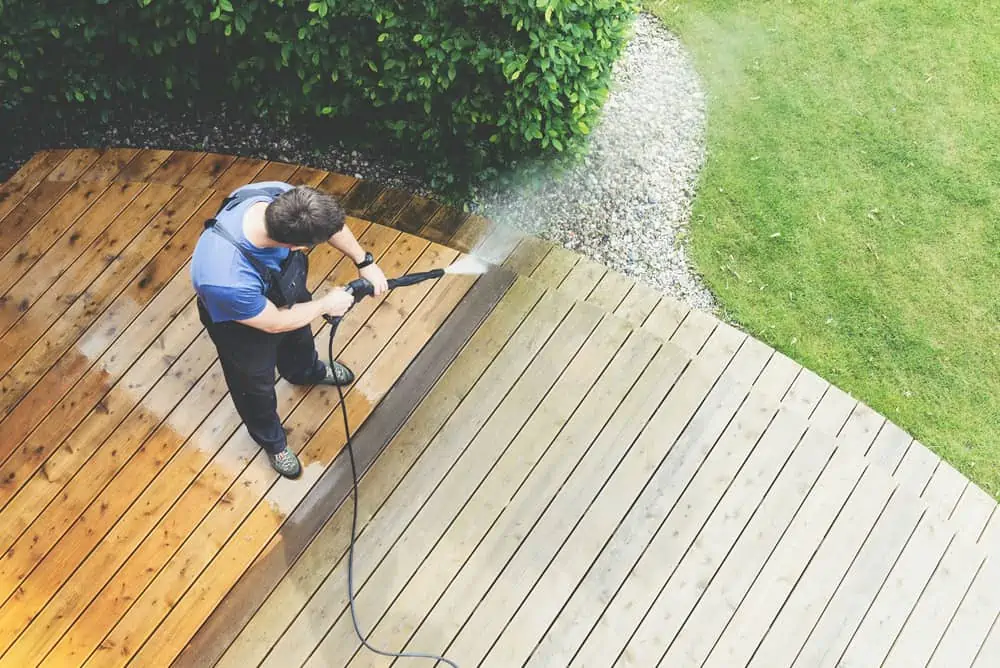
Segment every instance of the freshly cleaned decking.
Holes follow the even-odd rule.
[[[995,501],[882,417],[756,340],[567,251],[422,199],[338,174],[245,158],[170,151],[120,149],[42,152],[0,189],[0,493],[4,552],[0,560],[0,665],[254,665],[367,666],[393,663],[359,646],[347,611],[346,560],[352,505],[336,392],[278,385],[281,411],[308,468],[301,481],[277,480],[249,440],[228,400],[214,353],[194,310],[186,263],[202,224],[232,187],[267,178],[316,185],[343,197],[354,230],[391,274],[444,265],[470,250],[501,265],[479,278],[450,277],[364,302],[346,319],[335,347],[360,376],[346,398],[363,478],[355,575],[359,619],[376,648],[445,654],[462,666],[1000,666],[1000,520]],[[312,255],[310,283],[341,283],[354,272],[329,248]],[[326,331],[316,323],[318,345],[325,356]]]

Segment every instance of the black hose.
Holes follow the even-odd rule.
[[[352,620],[356,634],[363,645],[373,652],[384,656],[402,658],[422,658],[434,660],[436,666],[443,662],[455,668],[459,668],[458,665],[446,658],[434,655],[415,653],[398,653],[382,651],[373,647],[366,641],[365,636],[360,629],[356,614],[353,581],[353,565],[357,526],[358,508],[358,477],[344,395],[341,385],[336,385],[343,418],[346,439],[346,443],[352,474],[353,516],[349,551],[348,574],[348,588],[350,608]],[[329,364],[332,370],[334,365],[333,343],[340,321],[339,317],[335,322],[331,322],[328,349]],[[419,282],[435,276],[427,276],[412,282]],[[428,274],[435,272],[424,272]]]

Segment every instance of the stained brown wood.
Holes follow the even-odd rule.
[[[292,185],[306,185],[316,187],[330,175],[326,172],[318,169],[302,166],[298,166],[295,171],[284,180]]]
[[[8,178],[3,187],[25,184],[36,184],[46,178],[50,172],[58,166],[66,157],[69,153],[69,149],[53,149],[36,153],[12,175]]]
[[[103,188],[83,188],[67,182],[43,181],[36,186],[13,208],[9,211],[0,223],[0,255],[6,256],[39,221],[59,203],[65,207],[80,207],[83,203],[80,195],[64,198],[65,204],[59,200],[67,193],[74,189],[82,193],[89,192],[91,197],[103,191]],[[66,213],[57,213],[56,218],[60,224],[67,225],[76,217],[67,211]],[[75,212],[77,216],[83,210],[79,208]],[[15,261],[21,250],[15,252]]]
[[[364,218],[368,207],[372,205],[383,191],[384,187],[376,182],[365,180],[358,180],[353,186],[341,199],[341,203],[347,214]]]
[[[97,286],[91,284],[105,270],[120,262],[135,238],[177,193],[176,188],[150,185],[125,208],[104,231],[21,316],[14,326],[7,331],[0,346],[4,362],[20,355],[16,363],[10,365],[7,378],[17,379],[19,398],[51,365],[102,312],[104,306],[116,297],[120,284],[104,282]],[[4,383],[3,387],[9,394],[11,385]],[[69,311],[72,321],[67,322],[64,318]]]
[[[337,173],[329,173],[317,187],[321,190],[328,192],[338,197],[342,197],[350,191],[357,182],[356,178]]]
[[[485,218],[476,214],[472,214],[466,220],[459,230],[454,234],[448,242],[449,245],[456,249],[467,253],[475,250],[490,232],[495,225]]]
[[[259,174],[264,170],[268,163],[263,160],[240,157],[233,162],[211,185],[213,189],[227,194],[240,187],[259,180]]]
[[[68,152],[65,158],[53,171],[49,173],[46,179],[52,181],[75,181],[102,156],[102,151],[95,149],[73,149]]]
[[[394,189],[386,188],[368,208],[365,218],[373,222],[384,225],[397,227],[406,231],[415,231],[397,224],[397,220],[407,208],[414,196],[407,192]]]
[[[142,149],[122,170],[113,180],[118,181],[128,181],[143,182],[148,181],[151,175],[158,170],[171,155],[173,151],[153,149]]]
[[[268,163],[258,174],[256,178],[260,181],[286,181],[296,170],[296,166],[291,164],[273,161]]]
[[[197,169],[193,169],[180,181],[179,185],[191,188],[206,188],[213,187],[216,180],[233,165],[236,160],[235,156],[212,154],[206,154],[204,158],[198,162]]]
[[[441,243],[448,243],[465,223],[469,216],[468,212],[452,207],[441,207],[438,211],[420,231],[420,235]]]
[[[83,290],[102,268],[117,264],[123,269],[142,264],[143,257],[123,259],[127,252],[121,250],[177,191],[173,188],[155,185],[145,186],[126,183],[109,189],[108,194],[117,194],[124,198],[136,187],[135,201],[98,236],[82,255],[57,281],[43,299],[51,298],[53,305],[41,303],[18,321],[21,331],[8,333],[0,344],[14,346],[35,336],[40,325],[47,322],[36,314],[42,309],[48,317],[61,313],[66,306],[79,304],[81,316],[70,323],[47,333],[47,341],[35,343],[24,359],[20,360],[17,368],[0,382],[4,402],[19,400],[52,365],[70,343],[101,314],[105,305],[114,299],[118,286],[104,281],[98,289]],[[68,247],[85,246],[88,229],[83,227],[91,216],[107,215],[103,196],[74,227],[66,241]],[[156,234],[169,238],[175,230],[169,226],[158,229],[154,223],[152,245],[141,252],[149,252],[158,247]],[[43,265],[56,264],[48,252]],[[168,207],[167,217],[177,212]],[[112,290],[110,298],[105,290]],[[73,234],[79,235],[74,243]],[[79,295],[85,298],[78,302]],[[0,345],[0,350],[8,350]]]
[[[51,151],[37,154],[20,168],[6,183],[0,184],[0,230],[4,224],[3,221],[11,211],[15,209],[35,187],[44,182],[46,177],[62,160],[65,156],[65,152]]]
[[[51,198],[47,201],[30,198],[14,211],[8,220],[9,226],[4,231],[12,246],[0,261],[3,271],[0,280],[0,292],[7,292],[89,207],[106,192],[105,186],[42,182],[32,195]]]
[[[44,297],[48,289],[54,285],[61,290],[48,299],[64,298],[64,292],[75,298],[87,284],[80,286],[63,278],[68,271],[96,240],[110,238],[103,232],[117,221],[118,217],[142,192],[146,186],[138,184],[125,184],[109,189],[74,223],[21,279],[11,287],[4,296],[5,300],[0,304],[0,333],[5,333],[27,314],[36,301]],[[7,371],[25,350],[24,345],[33,343],[34,337],[27,336],[16,341],[5,335],[0,340],[0,370]],[[48,324],[56,314],[31,312],[33,317],[25,321],[28,328],[35,322]]]
[[[187,151],[174,151],[167,157],[157,169],[147,176],[144,180],[155,183],[161,183],[171,185],[179,185],[188,175],[206,157],[206,153]]]
[[[193,529],[197,522],[197,518],[201,517],[204,512],[195,510],[210,499],[205,499],[205,494],[220,496],[224,493],[228,484],[226,480],[233,481],[223,469],[212,474],[222,478],[213,482],[206,487],[202,487],[200,492],[185,495],[180,503],[180,507],[173,510],[168,517],[163,518],[160,523],[172,528],[170,535],[176,535],[179,541],[185,535],[182,526],[189,526]],[[126,565],[125,572],[130,572],[131,564],[138,564],[144,567],[148,567],[149,559],[156,555],[155,559],[162,563],[169,557],[169,541],[166,547],[160,539],[151,543],[145,543],[140,549],[140,553],[148,557],[131,561]],[[232,425],[233,414],[231,408],[227,405],[223,413],[229,416],[227,422]],[[168,476],[165,480],[173,480],[172,484],[175,485],[183,479],[175,476]],[[238,439],[231,442],[233,446],[238,448],[247,446]],[[117,603],[118,606],[126,602],[117,598],[112,600],[105,600],[104,603]],[[74,637],[75,642],[88,642],[90,637],[85,635],[83,638]],[[133,574],[132,578],[126,578],[123,582],[128,582],[132,587],[137,574]],[[221,463],[229,459],[233,455],[227,455],[223,451]],[[294,395],[285,397],[285,401],[297,401]],[[146,573],[143,577],[147,581],[153,576]],[[109,621],[101,617],[99,623],[103,624]],[[141,540],[142,534],[129,540]],[[231,431],[234,425],[224,428]],[[164,510],[169,507],[169,501],[167,501]],[[193,472],[197,472],[200,467],[195,467]],[[85,614],[83,619],[87,620],[89,615]],[[83,628],[88,628],[85,621]],[[183,466],[191,466],[190,462]],[[99,636],[94,642],[101,640]],[[375,252],[381,252],[376,247]],[[176,490],[175,495],[182,490]],[[157,516],[151,518],[154,522]],[[286,409],[290,407],[286,402]],[[163,494],[162,490],[156,494]],[[173,530],[180,533],[174,534]],[[119,591],[120,587],[114,587]],[[91,610],[95,610],[92,604]],[[210,501],[208,507],[212,506]],[[342,268],[345,263],[341,263]],[[162,501],[159,505],[164,505]]]
[[[88,181],[109,182],[115,180],[132,160],[138,155],[140,149],[122,148],[120,149],[109,149],[85,172],[79,177],[78,181]]]
[[[22,455],[12,464],[4,464],[0,498],[8,497],[45,459],[65,436],[126,371],[134,360],[157,338],[161,331],[191,300],[189,277],[176,271],[187,261],[201,229],[202,215],[209,216],[216,210],[223,195],[217,194],[209,197],[196,214],[188,219],[130,282],[115,302],[82,336],[76,352],[64,354],[21,400],[0,425],[12,438],[0,444],[6,457],[18,442],[40,423],[40,427],[22,449]],[[16,464],[17,471],[9,469]]]

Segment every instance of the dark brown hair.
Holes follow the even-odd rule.
[[[338,200],[331,195],[307,186],[299,186],[283,193],[269,204],[265,212],[265,227],[268,235],[273,241],[298,246],[312,246],[327,240],[343,228],[345,219],[345,214]]]

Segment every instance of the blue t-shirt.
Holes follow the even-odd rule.
[[[194,250],[190,272],[195,291],[201,299],[213,322],[248,319],[261,313],[267,304],[266,285],[263,278],[254,267],[231,242],[209,228],[202,233]],[[231,203],[216,216],[218,226],[223,227],[246,251],[267,266],[277,271],[290,252],[288,248],[259,248],[249,242],[243,232],[243,216],[254,203],[272,201],[268,196],[252,196],[239,203]],[[238,188],[232,195],[246,188],[279,188],[281,192],[294,188],[290,184],[279,182],[259,182]]]

